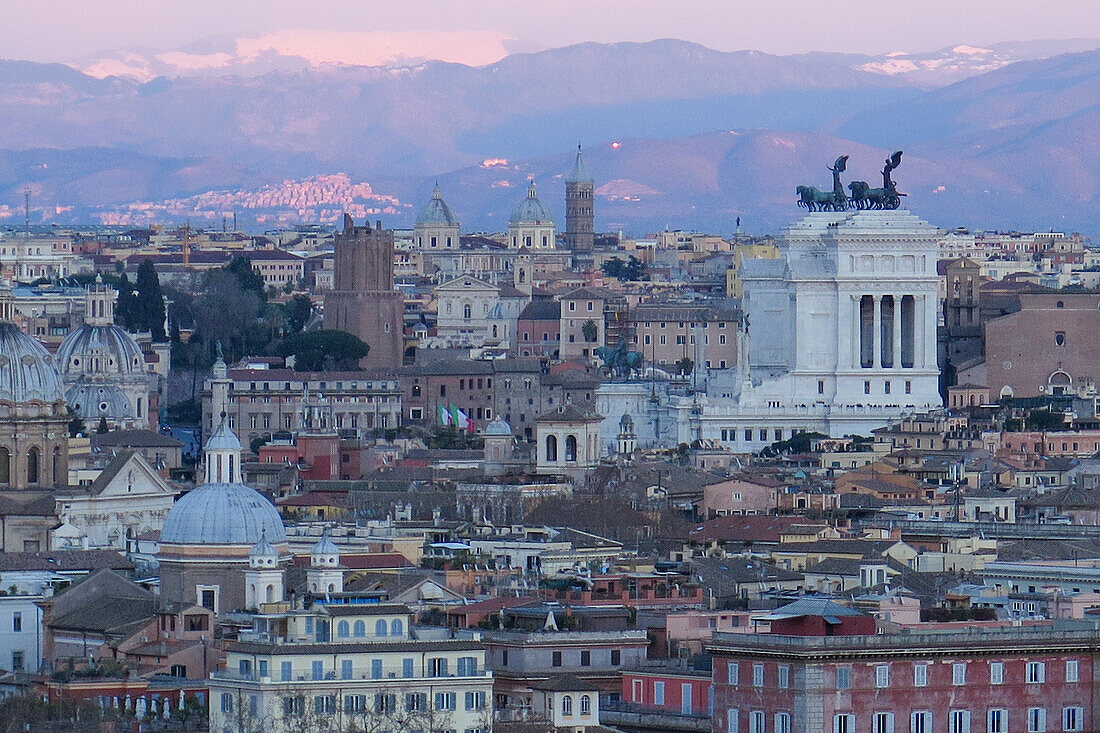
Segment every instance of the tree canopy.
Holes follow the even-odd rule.
[[[294,356],[296,371],[349,370],[358,370],[358,362],[368,354],[369,346],[354,335],[338,330],[321,330],[291,334],[283,340],[280,351],[283,356]]]
[[[601,269],[606,276],[618,278],[623,281],[635,281],[645,279],[647,267],[645,263],[638,259],[633,254],[625,261],[616,256],[603,262]]]

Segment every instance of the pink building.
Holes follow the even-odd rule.
[[[711,714],[711,670],[694,670],[660,666],[623,671],[621,700],[632,709],[669,712],[691,715]]]
[[[757,515],[766,514],[778,508],[779,503],[778,498],[786,484],[769,476],[747,473],[739,473],[727,479],[705,486],[703,490],[703,505],[701,514],[707,519],[729,515]]]
[[[713,656],[714,709],[712,730],[730,733],[889,733],[896,730],[920,733],[1094,731],[1093,654],[1100,637],[1095,630],[1060,630],[1033,628],[972,629],[944,632],[821,637],[736,634],[718,635],[708,647]]]

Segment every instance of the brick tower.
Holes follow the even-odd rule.
[[[566,224],[565,239],[566,247],[572,251],[575,265],[591,260],[594,239],[593,182],[585,166],[580,145],[578,145],[575,163],[572,170],[566,180]]]
[[[344,232],[337,232],[335,239],[334,290],[325,295],[324,324],[325,329],[342,330],[355,335],[369,345],[370,352],[360,365],[366,368],[375,367],[394,368],[402,365],[403,349],[403,318],[404,304],[402,294],[394,289],[393,260],[394,241],[392,231],[383,230],[379,220],[373,230],[369,225],[356,226],[350,215],[344,214]]]

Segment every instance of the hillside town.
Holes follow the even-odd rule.
[[[595,178],[578,146],[571,169],[519,192],[505,231],[468,233],[438,185],[407,231],[346,207],[337,228],[310,224],[255,233],[223,226],[8,227],[0,233],[0,715],[25,730],[272,732],[340,731],[850,733],[1096,730],[1100,601],[1100,249],[1081,233],[944,230],[898,205],[792,211],[792,224],[768,236],[661,230],[637,238],[595,229]]]

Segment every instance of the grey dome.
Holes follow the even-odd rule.
[[[22,403],[37,400],[48,403],[64,400],[64,389],[53,358],[41,343],[25,334],[11,322],[0,322],[0,400]]]
[[[512,429],[509,423],[498,417],[497,417],[486,426],[484,434],[487,436],[512,436]]]
[[[214,483],[200,485],[175,502],[164,521],[160,543],[212,545],[256,545],[262,537],[275,544],[286,542],[286,534],[282,520],[273,504],[255,490],[241,484]]]
[[[322,535],[318,542],[311,548],[311,556],[335,555],[339,554],[338,546],[333,542],[326,531]]]
[[[101,417],[118,420],[130,418],[133,414],[129,400],[123,390],[115,385],[88,380],[80,379],[67,390],[65,396],[67,404],[84,419],[97,419]]]
[[[220,422],[217,429],[211,435],[204,446],[204,450],[208,452],[217,450],[234,451],[242,451],[242,446],[236,435],[229,427],[223,412],[223,418]]]
[[[448,226],[459,227],[459,221],[450,206],[443,199],[439,185],[434,188],[432,198],[419,212],[416,221],[416,226]]]
[[[541,203],[538,197],[534,180],[529,186],[526,198],[513,209],[510,219],[510,224],[519,224],[530,223],[550,225],[554,224],[553,218],[547,207]]]
[[[271,558],[278,559],[278,552],[274,546],[267,540],[266,530],[262,530],[260,540],[253,547],[250,553],[250,557],[261,559],[269,559]]]
[[[69,333],[62,342],[57,351],[58,370],[64,375],[72,377],[84,374],[142,374],[146,372],[144,357],[133,336],[117,325],[104,325],[94,326],[85,324]]]

